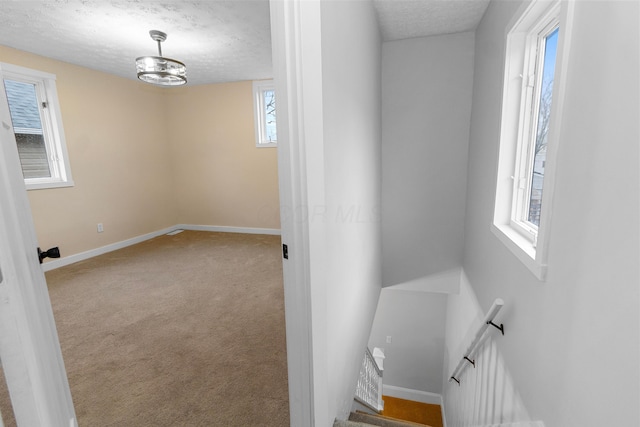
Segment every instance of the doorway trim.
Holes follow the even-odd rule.
[[[288,259],[283,259],[283,266],[289,388],[290,425],[298,427],[324,426],[329,424],[327,384],[324,368],[326,350],[323,332],[323,289],[314,289],[312,275],[315,260],[322,256],[322,239],[315,239],[315,257],[311,257],[312,237],[322,233],[321,221],[314,221],[312,206],[322,207],[324,194],[322,187],[324,162],[323,156],[321,39],[320,34],[320,2],[270,0],[273,71],[277,101],[279,193],[282,243],[288,246]]]

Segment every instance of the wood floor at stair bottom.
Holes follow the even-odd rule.
[[[417,423],[424,424],[434,427],[443,427],[441,408],[440,405],[422,403],[388,396],[383,396],[384,408],[382,415],[392,417],[398,419],[412,421]]]

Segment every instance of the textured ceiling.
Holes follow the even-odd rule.
[[[373,0],[376,10],[383,39],[387,41],[444,34],[472,31],[476,28],[488,5],[490,0]]]
[[[7,46],[129,78],[135,78],[135,57],[157,54],[157,43],[150,38],[148,31],[155,28],[169,34],[162,46],[163,55],[186,63],[189,84],[198,84],[270,78],[272,74],[269,8],[268,0],[242,1],[99,1],[74,0],[13,1],[2,0],[0,8],[0,44]]]
[[[44,56],[129,78],[135,79],[135,57],[157,54],[157,44],[149,38],[148,30],[155,29],[167,32],[168,38],[162,45],[163,56],[183,61],[187,66],[188,85],[271,78],[272,74],[269,10],[269,0],[213,0],[189,1],[167,0],[46,0],[38,1],[0,0],[0,44]],[[474,30],[488,4],[488,0],[374,0],[384,41]]]

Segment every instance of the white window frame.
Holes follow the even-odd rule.
[[[56,83],[56,75],[10,64],[0,63],[0,75],[3,81],[6,79],[35,85],[41,121],[51,176],[44,178],[25,178],[24,180],[27,190],[45,189],[49,188],[70,187],[74,185],[72,177],[58,97]]]
[[[540,280],[545,280],[547,267],[548,235],[552,210],[556,157],[561,130],[562,107],[566,83],[566,69],[570,44],[573,10],[573,2],[549,1],[534,1],[522,6],[507,29],[506,42],[500,142],[493,224],[490,229],[507,247]],[[528,221],[529,196],[534,156],[535,135],[538,113],[539,89],[542,71],[535,68],[541,61],[540,44],[556,27],[560,28],[557,49],[549,129],[547,139],[542,206],[539,227]]]
[[[525,40],[525,55],[522,73],[522,88],[518,135],[518,140],[513,178],[514,184],[511,221],[510,226],[519,232],[535,246],[539,227],[528,220],[529,206],[535,157],[534,151],[536,143],[537,125],[542,85],[542,66],[544,62],[544,46],[546,38],[559,27],[559,7],[555,7],[540,20],[539,20],[529,32]]]
[[[265,80],[261,81],[253,81],[253,88],[254,112],[255,127],[256,147],[262,148],[267,147],[277,147],[277,141],[270,141],[267,139],[266,124],[266,111],[264,101],[264,92],[270,90],[275,91],[275,85],[273,80]]]

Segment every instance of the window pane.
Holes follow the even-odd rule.
[[[46,178],[51,176],[43,135],[31,134],[23,134],[15,133],[16,140],[24,179],[35,178]]]
[[[559,30],[557,29],[546,37],[545,41],[540,96],[538,103],[538,115],[534,156],[533,163],[529,206],[528,221],[539,227],[543,186],[545,162],[546,162],[547,144],[552,98],[553,85],[558,37]]]
[[[38,105],[38,99],[36,95],[35,84],[6,80],[4,81],[12,122],[14,128],[17,145],[24,178],[46,178],[51,176]]]
[[[268,142],[277,142],[276,123],[275,90],[265,90],[263,93],[264,98],[265,112],[265,136]]]

